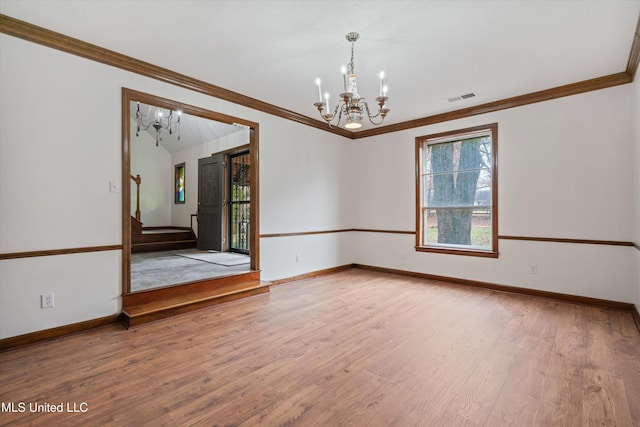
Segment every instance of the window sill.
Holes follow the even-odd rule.
[[[463,249],[459,249],[447,247],[438,247],[416,246],[415,249],[419,252],[425,252],[456,255],[472,256],[492,258],[499,258],[499,252],[492,250],[485,250]]]

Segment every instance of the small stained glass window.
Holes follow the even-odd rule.
[[[185,163],[175,165],[175,204],[185,204]]]

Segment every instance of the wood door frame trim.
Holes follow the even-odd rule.
[[[130,113],[130,103],[134,101],[169,109],[180,109],[185,113],[207,119],[230,124],[237,123],[249,127],[249,152],[254,174],[250,174],[250,183],[252,190],[252,196],[250,202],[250,244],[251,270],[260,270],[259,207],[259,124],[255,122],[157,96],[127,88],[121,87],[122,108],[122,182],[128,182],[130,175],[131,138],[130,133],[131,122]],[[131,256],[131,198],[129,185],[123,185],[122,192],[122,295],[130,294]]]

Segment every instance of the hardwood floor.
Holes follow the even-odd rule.
[[[257,426],[554,426],[640,426],[640,335],[629,313],[369,271],[354,269],[338,273],[273,287],[270,293],[167,319],[132,330],[112,326],[0,354],[0,425],[6,425]],[[33,403],[76,407],[87,412],[30,413]],[[11,402],[17,411],[24,402],[25,412],[7,413]]]

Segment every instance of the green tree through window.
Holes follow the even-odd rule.
[[[422,250],[490,256],[497,256],[497,203],[496,172],[497,124],[490,125],[416,138],[416,150],[418,170],[417,221],[417,249]]]

